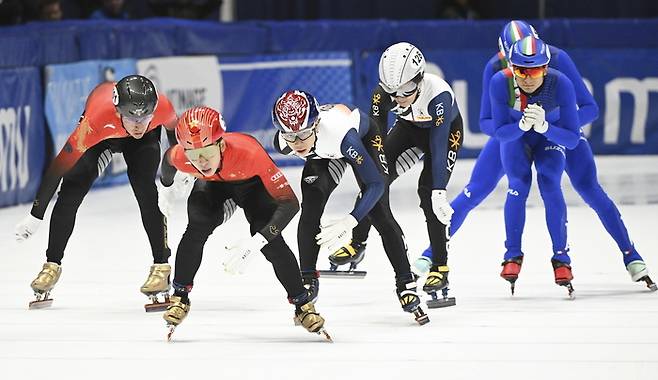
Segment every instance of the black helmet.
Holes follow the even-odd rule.
[[[150,115],[153,113],[157,104],[157,95],[154,84],[146,77],[139,75],[130,75],[122,79],[116,84],[113,96],[113,102],[119,113],[123,116],[133,118],[138,118]]]

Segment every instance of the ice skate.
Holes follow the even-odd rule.
[[[349,243],[337,250],[329,256],[330,266],[330,270],[323,270],[319,271],[321,276],[334,277],[357,278],[362,278],[366,276],[367,271],[357,271],[356,269],[358,265],[364,258],[366,244],[353,241]],[[338,266],[350,264],[349,270],[338,270]]]
[[[629,263],[626,267],[628,272],[631,277],[632,281],[637,282],[644,281],[649,289],[652,291],[656,291],[658,288],[656,284],[652,280],[649,276],[648,269],[644,261],[640,260],[636,260]]]
[[[324,319],[315,309],[313,303],[309,302],[300,306],[296,306],[294,321],[295,325],[302,325],[307,331],[321,335],[330,342],[334,342],[324,327]]]
[[[170,288],[170,282],[171,266],[168,264],[153,264],[150,269],[149,275],[147,279],[139,290],[151,300],[151,303],[145,305],[145,312],[151,312],[164,311],[170,304],[169,292]],[[163,301],[158,297],[162,295]]]
[[[317,271],[302,271],[301,274],[303,287],[307,289],[308,295],[308,299],[310,303],[315,304],[319,295],[319,278],[318,280],[319,275]]]
[[[167,327],[169,330],[167,336],[167,340],[170,342],[174,331],[177,326],[181,324],[186,317],[190,310],[191,302],[187,299],[183,300],[183,298],[175,295],[170,298],[170,303],[163,315],[164,320],[167,322]]]
[[[556,260],[551,260],[552,265],[554,270],[555,282],[557,285],[564,286],[568,289],[568,294],[570,299],[575,299],[575,294],[574,289],[571,283],[573,279],[572,271],[570,265]]]
[[[453,297],[448,297],[448,287],[449,283],[448,278],[449,270],[449,266],[441,266],[433,265],[430,269],[430,271],[423,287],[423,290],[430,295],[432,299],[427,301],[427,306],[430,308],[439,308],[452,306],[456,305],[456,299]],[[437,294],[438,290],[442,292],[441,298]]]
[[[521,268],[523,260],[523,256],[519,256],[511,259],[506,260],[501,264],[503,267],[500,276],[504,279],[510,282],[511,295],[514,295],[515,289],[515,283],[518,278]]]
[[[60,265],[50,262],[46,262],[36,278],[32,281],[31,286],[37,299],[29,303],[29,309],[38,309],[50,307],[52,304],[53,300],[49,297],[50,293],[60,277],[62,270]]]
[[[413,313],[415,317],[415,321],[420,325],[424,325],[430,321],[427,315],[420,306],[420,298],[417,292],[416,282],[414,276],[410,274],[409,276],[396,280],[396,292],[402,308],[406,312]]]

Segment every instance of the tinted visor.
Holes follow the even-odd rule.
[[[525,79],[528,78],[536,79],[540,78],[544,76],[546,71],[546,65],[543,66],[528,68],[527,67],[513,66],[513,72],[516,77]]]
[[[206,160],[209,160],[220,154],[220,149],[219,144],[213,144],[208,146],[200,148],[192,149],[185,150],[185,154],[188,159],[192,161],[198,161],[202,155]]]

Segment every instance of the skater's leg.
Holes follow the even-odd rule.
[[[570,260],[567,253],[567,233],[566,229],[567,215],[566,204],[563,195],[560,181],[564,169],[565,161],[564,148],[545,139],[534,151],[535,165],[537,171],[539,191],[544,203],[546,216],[546,221],[553,245],[554,259],[564,263],[569,264]]]
[[[165,219],[158,206],[158,195],[155,181],[160,159],[160,127],[148,133],[141,140],[128,140],[123,148],[123,153],[127,166],[127,172],[130,183],[138,203],[144,228],[147,234],[153,255],[154,264],[166,264],[171,253],[166,240],[166,224]]]
[[[60,190],[51,215],[48,247],[46,253],[47,261],[61,265],[61,261],[63,257],[65,248],[72,233],[76,219],[77,211],[87,193],[98,176],[98,167],[99,157],[108,147],[104,144],[98,144],[85,152],[85,153],[67,175],[63,178]]]
[[[230,197],[224,190],[222,183],[196,181],[187,202],[188,224],[177,248],[174,282],[174,286],[177,294],[177,288],[183,289],[192,287],[194,278],[200,265],[203,253],[203,248],[208,238],[215,228],[223,222],[223,202]]]
[[[504,260],[509,260],[523,255],[521,247],[521,240],[525,223],[526,207],[526,203],[530,188],[532,179],[531,162],[531,155],[526,144],[521,140],[509,142],[501,144],[502,163],[508,178],[508,187],[507,196],[504,209],[506,234],[506,240],[505,242],[506,252]]]
[[[297,233],[298,245],[300,260],[300,265],[302,272],[315,273],[319,249],[315,237],[320,231],[320,221],[329,197],[340,181],[344,172],[346,164],[343,160],[308,160],[303,169],[301,186],[302,194],[301,211]]]

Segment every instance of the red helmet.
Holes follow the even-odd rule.
[[[176,137],[179,144],[185,149],[195,149],[204,147],[213,144],[221,138],[226,129],[225,123],[221,114],[217,111],[208,107],[203,106],[189,109],[180,117],[175,129]]]

